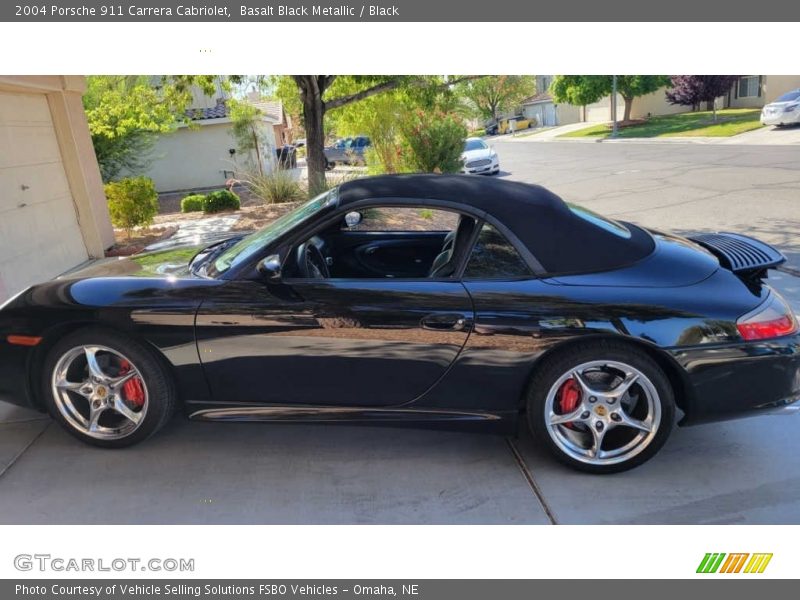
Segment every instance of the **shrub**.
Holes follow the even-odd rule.
[[[404,162],[411,171],[425,172],[453,173],[460,171],[463,165],[461,159],[467,131],[463,123],[455,116],[438,112],[415,111],[407,115],[401,124],[401,134],[405,143]]]
[[[300,183],[292,175],[290,171],[278,170],[268,175],[252,174],[247,175],[247,182],[253,194],[259,197],[267,204],[273,204],[291,202],[296,202],[306,200],[308,196],[306,191]]]
[[[186,213],[203,211],[206,198],[205,194],[193,194],[183,198],[181,201],[181,212]]]
[[[475,129],[469,132],[468,137],[482,137],[487,134],[484,128],[478,128],[480,129]]]
[[[112,224],[116,227],[125,229],[129,238],[134,227],[141,226],[148,226],[153,223],[153,219],[158,213],[158,195],[152,180],[145,177],[137,177],[135,178],[128,178],[106,184],[105,189]]]
[[[203,204],[203,211],[206,213],[215,213],[227,210],[238,210],[240,207],[240,201],[238,196],[234,193],[228,190],[217,190],[206,195]]]

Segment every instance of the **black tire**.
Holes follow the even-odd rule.
[[[581,471],[598,474],[605,474],[626,471],[642,464],[654,456],[666,442],[674,425],[675,415],[674,393],[668,378],[660,367],[650,356],[630,345],[620,342],[607,340],[590,342],[558,351],[544,360],[536,370],[530,382],[526,399],[527,421],[536,443],[562,463]],[[611,464],[591,464],[572,457],[555,442],[546,424],[547,415],[546,404],[548,395],[558,380],[575,367],[591,361],[613,361],[630,365],[645,375],[657,392],[657,397],[654,401],[660,404],[660,420],[655,434],[639,453],[622,462]]]
[[[43,364],[42,377],[42,397],[50,415],[73,436],[86,443],[105,448],[122,448],[136,444],[148,438],[164,426],[175,412],[177,403],[174,383],[168,369],[154,352],[137,341],[119,333],[99,328],[87,328],[68,335],[57,342],[50,350]],[[78,429],[67,420],[57,405],[52,386],[53,373],[61,357],[72,350],[82,346],[102,346],[126,356],[139,372],[147,390],[147,404],[144,416],[133,431],[123,437],[112,439],[100,439],[91,436]]]

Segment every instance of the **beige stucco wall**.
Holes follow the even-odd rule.
[[[114,237],[99,169],[94,151],[82,102],[82,96],[86,89],[85,76],[0,76],[0,91],[45,95],[48,102],[61,156],[84,242],[90,257],[103,257],[105,249],[114,244]]]
[[[546,121],[545,111],[550,110],[555,110],[555,120],[557,125],[564,125],[579,122],[581,113],[580,108],[567,104],[555,104],[547,102],[525,105],[523,105],[523,114],[526,118],[535,119],[538,127],[549,124]]]
[[[195,122],[195,127],[179,127],[175,132],[159,136],[151,156],[152,162],[144,175],[153,179],[159,192],[168,192],[203,188],[222,187],[232,172],[237,177],[241,176],[244,167],[248,160],[254,164],[255,156],[243,157],[237,152],[232,158],[229,149],[236,149],[236,143],[231,134],[231,123],[228,118]],[[271,126],[262,128],[267,141],[261,153],[265,163],[265,170],[269,171],[271,158],[274,154],[275,144],[273,128]]]
[[[729,106],[732,108],[759,108],[773,101],[786,92],[800,88],[800,75],[768,75],[762,77],[762,92],[761,96],[752,96],[741,98],[736,98],[734,92],[730,96]]]
[[[800,75],[769,75],[765,77],[763,93],[764,98],[766,103],[773,102],[776,98],[785,93],[800,88]]]
[[[557,120],[559,125],[565,125],[580,122],[582,119],[582,114],[581,107],[574,106],[566,103],[556,105]]]
[[[665,87],[652,93],[634,99],[631,114],[631,119],[641,119],[650,116],[657,116],[684,113],[690,111],[691,107],[669,104],[665,96]],[[608,96],[586,107],[586,122],[606,122],[611,120],[611,96]],[[624,113],[624,99],[618,94],[617,119],[622,120]]]

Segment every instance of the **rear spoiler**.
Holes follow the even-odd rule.
[[[745,278],[765,278],[767,269],[776,268],[788,259],[777,249],[763,242],[748,236],[732,233],[707,233],[688,238],[707,249],[718,258],[722,266]]]

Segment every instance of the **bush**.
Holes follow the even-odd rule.
[[[206,213],[215,213],[227,210],[238,210],[240,207],[240,201],[238,196],[234,193],[228,190],[219,190],[209,193],[205,198],[203,204],[203,211]]]
[[[106,184],[105,189],[112,224],[116,227],[125,229],[129,238],[134,227],[141,226],[149,226],[158,212],[158,195],[152,180],[146,177],[125,178],[119,181]]]
[[[420,172],[454,173],[460,171],[463,165],[461,158],[467,133],[466,127],[457,117],[439,112],[416,111],[409,114],[401,124],[401,134],[405,143],[404,162],[410,170]]]
[[[306,191],[300,183],[292,175],[290,171],[278,170],[268,175],[253,174],[249,174],[246,180],[253,194],[260,198],[267,204],[272,204],[302,201],[307,199],[308,195]]]
[[[484,128],[479,128],[481,129],[475,129],[469,132],[468,137],[482,137],[487,134]]]
[[[206,198],[205,194],[193,194],[183,198],[181,201],[181,212],[186,213],[203,211]]]

